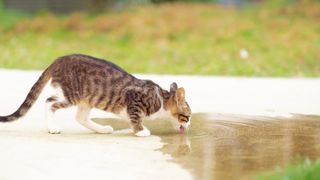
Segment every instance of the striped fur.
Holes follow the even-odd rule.
[[[188,122],[191,115],[191,110],[184,98],[184,92],[183,88],[178,88],[174,82],[169,92],[165,90],[155,83],[149,80],[139,80],[116,65],[108,61],[85,55],[77,54],[60,57],[45,70],[39,79],[32,88],[24,101],[17,111],[10,115],[6,116],[0,116],[0,122],[9,122],[17,119],[26,114],[38,97],[47,82],[51,79],[51,85],[57,88],[61,88],[63,94],[62,98],[54,96],[49,97],[46,102],[50,104],[50,109],[53,114],[56,110],[72,106],[80,106],[89,113],[90,109],[95,108],[110,112],[117,114],[125,110],[133,128],[134,132],[138,133],[146,129],[142,124],[142,119],[158,112],[162,109],[167,110],[180,126],[184,126]],[[84,120],[79,121],[84,123]]]

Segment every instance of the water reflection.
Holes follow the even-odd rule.
[[[176,135],[168,136],[162,136],[164,142],[168,143],[161,151],[171,154],[175,159],[176,162],[181,164],[192,172],[197,179],[248,179],[258,172],[273,169],[278,166],[283,166],[297,159],[308,157],[311,159],[315,159],[320,156],[320,118],[313,116],[296,116],[290,119],[278,118],[256,117],[233,115],[198,115],[193,116],[192,126],[189,133],[183,138]],[[183,150],[182,154],[178,154],[181,147],[190,147],[187,155]]]
[[[314,116],[301,116],[297,115],[290,119],[282,118],[275,118],[252,116],[246,116],[223,114],[194,114],[189,132],[186,134],[177,134],[166,121],[161,121],[147,122],[146,125],[150,128],[152,133],[160,136],[166,145],[160,150],[164,152],[170,154],[173,158],[175,162],[180,164],[194,175],[196,179],[247,179],[259,172],[273,169],[278,166],[283,166],[288,164],[297,159],[306,157],[313,159],[320,158],[320,117]],[[127,128],[127,125],[123,124],[121,128]]]

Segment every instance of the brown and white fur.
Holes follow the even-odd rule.
[[[46,116],[48,124],[48,131],[53,134],[60,133],[60,129],[56,124],[54,118],[54,113],[59,109],[65,108],[73,106],[77,106],[76,120],[84,126],[98,133],[112,133],[113,129],[110,125],[103,126],[94,122],[88,118],[91,109],[95,108],[110,112],[129,120],[135,135],[140,136],[150,136],[150,131],[141,123],[145,119],[154,119],[160,117],[170,119],[175,129],[179,130],[183,130],[187,129],[190,123],[191,111],[189,106],[185,99],[185,92],[183,88],[178,88],[176,83],[172,83],[170,87],[170,91],[165,90],[155,83],[149,80],[141,80],[136,78],[111,62],[86,55],[75,54],[61,57],[54,61],[42,74],[36,83],[35,83],[22,104],[13,114],[6,116],[0,116],[0,122],[11,122],[25,115],[34,103],[49,80],[56,92],[46,100]]]

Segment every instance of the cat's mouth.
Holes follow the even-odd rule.
[[[185,133],[185,128],[182,124],[181,126],[180,124],[179,131],[181,134],[184,133]]]

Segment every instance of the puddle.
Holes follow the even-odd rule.
[[[160,151],[169,154],[173,157],[173,161],[190,171],[194,175],[195,179],[248,179],[260,172],[272,170],[278,167],[282,167],[293,162],[298,159],[302,159],[307,157],[313,160],[320,156],[320,116],[304,116],[296,115],[291,118],[279,118],[256,116],[247,116],[224,114],[194,114],[191,126],[187,134],[179,134],[172,130],[171,126],[168,122],[159,120],[145,123],[150,129],[152,134],[160,136],[166,145]],[[99,122],[105,124],[111,124],[115,129],[128,128],[128,124],[117,121],[107,121],[99,119]]]

